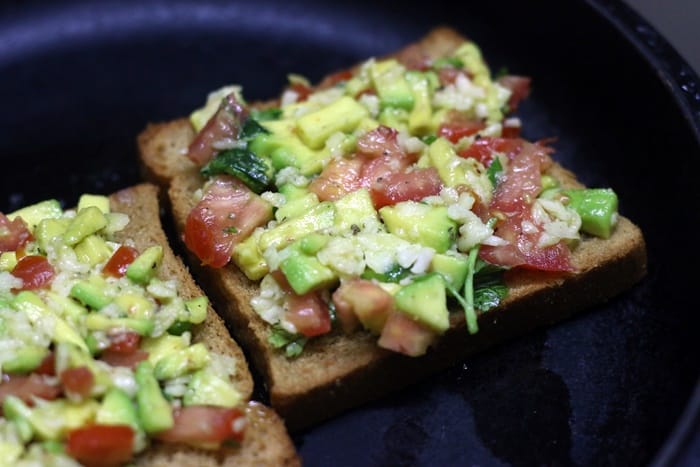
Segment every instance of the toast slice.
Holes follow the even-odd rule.
[[[290,430],[300,430],[450,366],[470,355],[536,328],[563,320],[585,309],[608,300],[638,282],[646,274],[646,250],[642,232],[629,220],[621,216],[615,232],[607,239],[585,237],[574,251],[572,261],[578,271],[574,274],[552,273],[512,270],[505,276],[509,293],[499,306],[479,316],[479,333],[468,335],[463,313],[451,313],[449,329],[426,355],[413,358],[386,351],[377,346],[376,337],[364,332],[349,335],[331,334],[310,340],[299,357],[289,359],[268,344],[268,326],[251,307],[250,302],[259,289],[257,283],[250,281],[234,264],[218,269],[201,266],[198,259],[190,255],[190,265],[238,340],[246,349],[254,366],[261,374],[269,392],[270,403],[284,419]],[[149,125],[138,137],[138,148],[145,178],[168,187],[169,200],[177,232],[183,232],[186,219],[194,204],[193,193],[203,185],[197,167],[184,156],[195,134],[187,118]],[[417,42],[394,54],[407,59],[426,57],[435,58],[454,50],[465,38],[449,28],[439,27]],[[582,186],[571,173],[556,164],[549,170],[567,186]]]

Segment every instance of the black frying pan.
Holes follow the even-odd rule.
[[[287,71],[303,73],[313,80],[372,55],[384,54],[414,40],[439,23],[449,24],[479,43],[495,71],[505,65],[511,72],[532,76],[534,83],[532,97],[519,108],[527,138],[557,137],[557,157],[591,186],[612,186],[621,198],[621,211],[642,227],[649,246],[649,276],[633,290],[572,320],[494,348],[428,380],[294,437],[306,465],[691,465],[700,458],[698,371],[699,366],[696,266],[700,261],[694,228],[700,197],[697,187],[700,164],[700,80],[656,31],[619,1],[564,2],[550,1],[449,2],[445,1],[391,3],[362,1],[333,4],[313,1],[273,2],[263,0],[238,2],[192,1],[156,2],[14,1],[0,5],[0,210],[7,211],[47,197],[58,197],[70,206],[83,191],[110,192],[139,181],[135,161],[135,137],[148,122],[180,117],[199,105],[208,91],[230,82],[242,83],[250,99],[270,97],[282,87]]]

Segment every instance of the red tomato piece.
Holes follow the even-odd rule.
[[[9,394],[18,397],[28,404],[32,404],[32,396],[48,400],[52,400],[59,396],[61,392],[61,388],[53,382],[41,375],[33,374],[27,376],[21,375],[11,375],[4,374],[0,380],[0,405]]]
[[[96,424],[70,431],[67,436],[66,447],[66,453],[80,462],[89,466],[116,466],[128,462],[133,456],[135,433],[131,427],[126,425],[102,425]]]
[[[158,439],[167,442],[191,444],[196,445],[200,444],[215,445],[227,441],[243,441],[246,421],[244,412],[237,408],[229,408],[209,406],[187,406],[174,411],[174,423],[173,427],[156,435]]]
[[[302,295],[297,295],[290,286],[283,273],[279,270],[276,270],[271,273],[275,279],[285,293],[285,318],[295,326],[298,332],[308,337],[320,335],[330,332],[331,328],[331,323],[329,309],[325,301],[322,299],[319,291],[312,291]]]
[[[19,278],[23,281],[23,285],[20,290],[32,290],[49,287],[55,275],[55,271],[53,267],[48,261],[46,257],[39,255],[29,255],[21,258],[15,266],[12,272],[12,275]]]
[[[436,169],[432,167],[416,169],[410,172],[392,173],[378,179],[371,185],[370,192],[375,208],[379,209],[384,206],[393,205],[399,202],[411,200],[414,201],[419,201],[428,196],[438,195],[443,185]]]
[[[334,201],[341,198],[347,194],[360,188],[360,174],[362,169],[363,161],[357,158],[351,159],[334,159],[329,162],[318,177],[311,181],[307,188],[312,192],[316,194],[321,201]]]
[[[498,137],[483,137],[475,140],[469,147],[458,152],[458,156],[466,158],[474,158],[483,164],[488,167],[494,159],[496,152],[505,154],[509,159],[513,159],[522,149],[524,141],[520,139],[514,139]]]
[[[357,144],[357,150],[358,154],[372,158],[384,156],[399,158],[405,155],[398,142],[398,133],[396,129],[382,125],[366,133],[359,138]]]
[[[516,110],[520,102],[526,98],[527,98],[530,92],[531,78],[523,76],[507,75],[497,79],[497,83],[511,91],[511,95],[508,102],[508,107],[511,112]]]
[[[34,370],[34,373],[40,375],[55,376],[55,354],[51,351],[42,361],[40,365]]]
[[[313,89],[306,85],[301,83],[292,83],[287,89],[296,93],[297,97],[296,102],[301,102],[306,101],[313,91]]]
[[[425,354],[429,346],[435,339],[437,335],[435,332],[415,321],[403,313],[398,311],[393,311],[388,317],[381,333],[378,343],[380,347],[410,356],[419,356]]]
[[[350,80],[353,76],[352,70],[341,70],[330,75],[323,79],[323,80],[318,87],[324,88],[328,88],[334,86],[339,83]]]
[[[438,130],[438,136],[446,138],[453,143],[457,143],[461,139],[465,137],[470,136],[485,128],[485,124],[481,121],[477,120],[465,120],[463,121],[459,121],[443,123]]]
[[[227,139],[238,139],[243,122],[248,118],[248,109],[243,104],[238,102],[235,93],[231,93],[224,98],[219,108],[195,137],[191,143],[188,149],[187,157],[198,166],[202,166],[214,157],[217,151],[214,146],[218,142]]]
[[[124,353],[128,354],[137,351],[139,348],[141,337],[137,332],[124,331],[109,336],[110,344],[108,350],[118,353]]]
[[[138,363],[147,359],[149,355],[148,352],[141,350],[136,350],[130,353],[115,351],[108,348],[103,351],[100,356],[99,359],[114,367],[126,367],[134,369]]]
[[[93,373],[85,366],[79,366],[81,367],[70,368],[65,370],[60,373],[59,378],[66,394],[84,397],[89,396],[95,381]]]
[[[129,265],[138,257],[139,253],[135,248],[127,245],[121,245],[113,254],[103,268],[103,273],[109,276],[116,277],[123,277]]]
[[[346,333],[350,333],[356,329],[360,322],[367,328],[374,332],[380,333],[389,315],[395,306],[393,296],[372,281],[361,279],[352,279],[342,283],[340,287],[333,293],[332,298],[341,326]]]
[[[256,227],[263,225],[272,218],[272,206],[254,193],[235,177],[221,175],[212,179],[202,198],[189,214],[185,226],[184,240],[188,248],[206,265],[214,267],[223,267],[229,262],[234,245],[248,237]]]
[[[25,244],[33,238],[27,227],[26,223],[20,217],[16,217],[14,220],[10,221],[4,214],[0,213],[0,252],[14,251]]]

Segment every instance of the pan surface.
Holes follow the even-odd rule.
[[[339,4],[317,1],[274,2],[266,1],[102,1],[4,2],[0,7],[0,211],[7,212],[25,204],[54,196],[70,206],[83,191],[108,193],[139,181],[134,139],[147,123],[182,117],[201,104],[208,91],[229,83],[241,83],[249,100],[272,97],[285,85],[287,72],[302,73],[314,81],[329,72],[396,49],[417,39],[437,24],[448,24],[479,43],[491,67],[533,77],[533,92],[518,110],[527,139],[555,137],[556,158],[591,186],[610,186],[618,192],[621,212],[641,226],[648,242],[649,274],[637,287],[571,320],[496,347],[430,379],[294,436],[306,465],[480,465],[690,465],[700,458],[700,441],[697,434],[700,395],[694,394],[700,367],[695,266],[700,262],[695,231],[700,195],[697,184],[700,167],[700,80],[657,32],[619,1],[565,2],[380,2],[358,1]]]

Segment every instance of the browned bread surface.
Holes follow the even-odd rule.
[[[187,446],[158,443],[137,458],[136,464],[147,466],[174,465],[183,466],[248,465],[290,466],[299,465],[299,460],[282,420],[269,408],[257,403],[250,403],[246,409],[249,424],[246,430],[245,437],[240,447],[213,452],[198,450]],[[179,293],[185,298],[192,298],[203,294],[182,262],[172,251],[159,221],[158,187],[150,184],[142,184],[119,191],[110,197],[111,210],[129,215],[130,221],[126,228],[118,234],[119,240],[124,241],[129,239],[139,251],[153,244],[163,245],[164,253],[160,274],[163,279],[177,279]],[[251,398],[253,387],[252,377],[241,349],[231,337],[222,320],[210,306],[207,319],[193,331],[193,340],[204,342],[213,351],[233,358],[238,364],[233,381],[246,401]]]
[[[190,257],[190,263],[224,319],[231,323],[233,332],[252,358],[254,366],[262,373],[269,390],[271,404],[285,420],[291,430],[301,429],[449,366],[469,355],[535,328],[562,320],[593,305],[606,301],[639,281],[646,272],[646,249],[641,231],[623,216],[611,239],[585,238],[574,252],[573,260],[578,269],[577,274],[556,274],[527,271],[514,271],[508,275],[509,295],[498,308],[479,317],[479,334],[468,336],[462,313],[453,314],[451,328],[428,354],[419,358],[406,357],[380,349],[376,344],[376,338],[361,332],[351,336],[329,335],[310,341],[300,357],[290,360],[267,344],[268,327],[250,307],[250,299],[257,293],[257,284],[249,281],[233,264],[219,270],[200,266],[196,258]],[[193,165],[177,170],[193,132],[186,118],[151,126],[139,139],[141,159],[147,170],[171,181],[168,193],[177,230],[181,232],[193,202],[192,192],[201,186],[202,181]],[[402,49],[398,54],[439,56],[454,49],[464,38],[447,28],[437,28],[418,43]],[[569,185],[578,184],[572,174],[556,164],[551,170]]]

